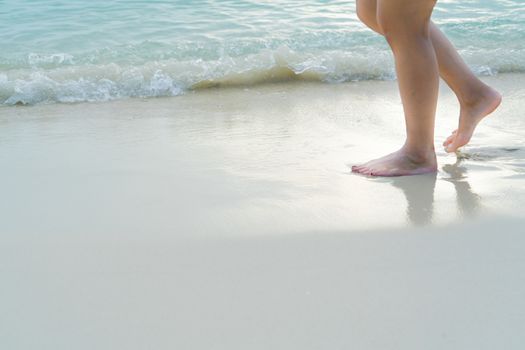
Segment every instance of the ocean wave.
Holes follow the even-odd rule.
[[[119,79],[113,79],[102,77],[81,76],[75,79],[60,80],[53,78],[53,74],[46,74],[42,72],[33,72],[28,77],[21,79],[10,79],[4,74],[0,74],[0,100],[4,105],[27,104],[34,104],[44,102],[65,102],[63,103],[105,101],[129,97],[141,97],[174,96],[181,94],[182,90],[173,80],[170,76],[158,70],[148,80],[140,74],[131,74],[124,72]]]
[[[71,55],[63,54],[42,55],[32,54],[27,58],[32,67],[4,70],[0,75],[0,104],[7,105],[62,102],[63,103],[105,101],[133,97],[156,97],[182,95],[185,91],[216,87],[224,87],[254,85],[262,83],[301,80],[336,83],[365,80],[388,80],[395,79],[393,60],[390,52],[385,49],[355,48],[351,51],[339,50],[312,52],[305,53],[292,50],[286,46],[281,46],[275,49],[262,49],[258,53],[233,57],[223,53],[219,59],[205,60],[201,58],[184,60],[172,58],[136,64],[114,63],[103,64],[77,63],[77,58]],[[496,52],[478,51],[468,49],[461,53],[478,75],[492,75],[502,72],[525,72],[525,50],[515,51],[506,55],[500,51]]]

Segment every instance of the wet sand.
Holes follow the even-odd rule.
[[[441,150],[440,144],[454,127],[458,110],[451,92],[442,87],[436,130],[439,170],[436,175],[383,179],[351,175],[350,166],[393,150],[403,142],[404,124],[395,82],[364,82],[334,85],[300,83],[203,90],[174,98],[140,99],[97,104],[50,105],[0,108],[0,215],[0,271],[3,277],[0,307],[0,344],[13,349],[175,349],[343,349],[521,349],[525,341],[525,279],[525,236],[523,232],[525,196],[525,117],[525,75],[503,75],[486,79],[503,93],[505,101],[497,113],[481,124],[471,144],[457,157]]]

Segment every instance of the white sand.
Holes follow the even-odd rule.
[[[57,105],[0,109],[0,277],[0,349],[461,349],[522,349],[525,344],[525,214],[525,122],[524,117],[525,75],[503,75],[488,80],[505,94],[504,104],[494,117],[483,123],[461,162],[439,150],[440,171],[436,176],[372,179],[350,174],[349,165],[384,154],[401,144],[404,128],[395,82],[369,82],[338,85],[284,84],[241,89],[209,90],[170,99],[133,100],[101,104]],[[450,132],[458,110],[450,93],[443,88],[437,126],[437,144]]]

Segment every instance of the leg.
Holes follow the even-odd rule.
[[[443,143],[447,152],[453,152],[465,145],[469,142],[478,123],[485,117],[490,114],[498,107],[501,102],[502,97],[498,92],[485,84],[471,72],[469,68],[459,55],[453,46],[437,26],[431,24],[431,37],[433,42],[440,67],[440,74],[455,93],[461,106],[458,129]]]
[[[404,145],[400,150],[382,158],[369,162],[361,166],[353,167],[353,171],[365,174],[379,176],[388,176],[411,175],[437,171],[437,166],[434,148],[434,124],[437,101],[439,78],[437,58],[429,36],[429,26],[431,14],[436,0],[419,0],[415,2],[411,0],[377,0],[377,15],[379,27],[384,34],[394,54],[399,87],[405,115],[407,138]]]
[[[447,151],[452,152],[458,148],[468,143],[477,124],[486,116],[493,112],[499,105],[501,101],[501,95],[496,91],[485,84],[474,75],[459,55],[454,47],[446,37],[432,21],[430,24],[430,37],[437,56],[440,74],[457,96],[461,109],[460,114],[458,131],[454,132],[444,143]],[[375,31],[382,35],[382,31],[377,21],[377,0],[357,0],[357,13],[362,22]]]

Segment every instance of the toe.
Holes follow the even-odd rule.
[[[458,150],[461,147],[467,144],[469,140],[468,136],[464,135],[465,134],[458,133],[451,143],[446,146],[446,151],[450,153],[450,152],[454,152]]]
[[[392,176],[390,171],[384,170],[373,170],[375,171],[371,171],[370,176],[379,177],[387,177]]]
[[[451,144],[446,145],[445,150],[446,152],[450,153],[455,152],[457,148],[455,144],[453,143],[449,143]]]
[[[443,143],[444,148],[445,147],[452,143],[454,140],[456,136],[457,132],[457,130],[454,130],[451,134],[451,135],[447,137]]]
[[[360,172],[361,174],[366,175],[370,175],[370,174],[372,170],[370,168],[366,167],[365,167],[361,169]]]
[[[454,140],[456,136],[454,135],[449,136],[444,142],[443,145],[446,146],[452,143]]]
[[[364,165],[356,165],[352,167],[352,172],[354,172],[359,173],[364,167]]]
[[[357,165],[352,167],[352,172],[356,173],[360,173],[362,168],[364,167],[361,165]]]

